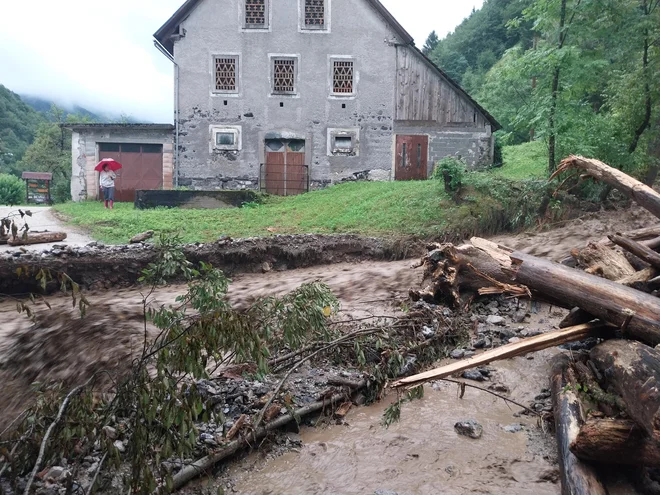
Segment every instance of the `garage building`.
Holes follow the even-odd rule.
[[[72,131],[72,171],[71,192],[73,201],[95,200],[99,198],[99,174],[93,169],[102,158],[112,158],[123,164],[123,169],[117,172],[116,189],[116,201],[133,202],[136,190],[147,189],[173,189],[173,166],[174,160],[173,133],[174,127],[169,124],[67,124],[63,126]]]

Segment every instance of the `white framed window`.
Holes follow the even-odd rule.
[[[213,55],[213,73],[214,77],[213,92],[221,94],[237,94],[239,91],[240,76],[239,55]]]
[[[359,156],[359,144],[360,128],[329,128],[327,136],[327,152],[328,156],[351,156],[349,157]]]
[[[305,31],[311,31],[322,32],[330,30],[330,0],[300,0],[300,30]]]
[[[346,55],[328,55],[328,83],[330,97],[339,99],[346,98],[352,99],[356,96],[359,77],[357,61],[354,57]]]
[[[271,92],[271,96],[298,96],[299,80],[299,55],[289,54],[269,54],[270,62],[270,70]]]
[[[243,27],[245,30],[258,29],[264,30],[269,28],[270,20],[270,0],[243,0],[242,5],[243,13]]]
[[[240,126],[211,126],[211,149],[217,151],[240,151],[242,148],[242,131]]]

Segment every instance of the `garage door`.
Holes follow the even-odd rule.
[[[135,202],[135,190],[146,190],[161,189],[163,184],[163,146],[159,144],[100,143],[99,148],[100,159],[111,158],[122,164],[123,168],[117,172],[115,199],[120,202]]]

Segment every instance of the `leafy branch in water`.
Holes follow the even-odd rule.
[[[94,384],[77,389],[75,394],[65,394],[61,387],[43,386],[37,401],[20,425],[11,435],[15,448],[9,469],[12,480],[35,470],[40,465],[51,465],[63,455],[74,465],[82,463],[85,457],[100,449],[107,470],[116,469],[126,461],[131,469],[122,482],[133,493],[152,493],[157,489],[171,491],[173,479],[166,462],[174,457],[181,459],[192,457],[199,437],[195,422],[223,421],[222,415],[204,402],[197,385],[200,380],[209,378],[212,370],[224,363],[255,363],[259,374],[269,373],[268,357],[285,349],[294,351],[312,342],[337,338],[338,330],[330,328],[329,317],[338,309],[339,303],[327,286],[318,282],[303,285],[285,296],[263,298],[244,311],[233,310],[226,297],[230,282],[222,272],[204,263],[195,268],[185,257],[176,238],[160,237],[157,259],[143,271],[144,344],[130,371],[122,376],[115,370],[107,370],[113,384],[103,390],[94,390]],[[151,299],[157,287],[176,277],[188,279],[187,291],[170,306],[154,307]],[[77,286],[67,276],[62,283],[72,284],[74,305],[88,304]],[[49,274],[40,272],[40,280],[49,280]]]
[[[400,421],[401,411],[403,405],[412,401],[422,399],[424,396],[424,389],[423,385],[411,389],[406,392],[405,396],[398,398],[396,402],[387,407],[385,411],[381,422],[384,427],[389,428],[391,425]]]

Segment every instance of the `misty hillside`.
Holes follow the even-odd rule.
[[[12,165],[20,160],[28,146],[33,142],[39,125],[46,122],[46,117],[23,102],[19,96],[0,84],[0,172],[5,171]]]
[[[66,120],[69,115],[80,116],[92,121],[100,121],[109,120],[99,114],[77,105],[67,105],[55,104],[64,112],[63,119]],[[20,95],[21,100],[38,112],[42,113],[52,120],[51,109],[54,102],[37,96],[25,95]]]

